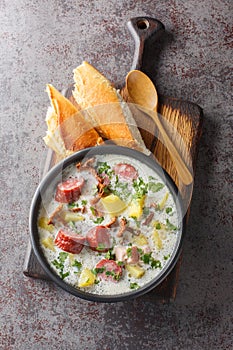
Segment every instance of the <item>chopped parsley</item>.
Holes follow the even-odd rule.
[[[131,282],[130,285],[130,289],[138,289],[139,287],[138,283],[134,282],[135,283]]]
[[[95,218],[97,219],[92,221],[96,224],[100,224],[104,221],[104,217],[99,217],[97,218]]]
[[[115,260],[115,255],[112,253],[113,249],[111,249],[113,248],[109,249],[105,255],[105,258],[109,260]]]
[[[168,260],[170,258],[170,254],[166,255],[168,256],[164,256],[164,260]]]
[[[82,263],[75,259],[75,260],[72,265],[72,266],[77,268],[79,271],[82,267]],[[77,273],[76,271],[75,273]]]
[[[172,212],[172,208],[171,207],[167,207],[166,210],[167,215],[168,214]]]
[[[78,202],[71,202],[73,203],[68,203],[68,208],[71,209],[78,207],[79,207]]]
[[[109,165],[108,166],[107,162],[97,162],[97,170],[98,174],[100,174],[104,173],[108,175],[110,177],[112,176],[113,172],[113,171]]]
[[[145,183],[143,179],[140,177],[135,180],[133,180],[133,187],[135,191],[135,193],[134,197],[137,198],[142,198],[148,191],[148,183]]]
[[[162,266],[160,261],[155,259],[152,257],[152,253],[147,253],[141,256],[142,261],[146,264],[150,264],[152,268],[161,268]]]
[[[68,254],[67,252],[60,252],[58,258],[52,261],[52,263],[56,268],[58,270],[59,274],[62,279],[66,278],[70,273],[68,272],[64,273],[64,265],[66,258],[67,260]]]
[[[177,229],[177,227],[170,222],[169,219],[166,219],[166,229],[168,230],[172,230],[176,231]]]
[[[164,184],[163,184],[159,182],[155,182],[157,183],[150,181],[148,185],[149,190],[154,193],[158,192],[159,191],[164,188]]]
[[[105,271],[105,267],[100,267],[102,268],[95,268],[91,270],[94,275],[97,275],[99,273],[103,273]]]
[[[81,203],[83,206],[87,205],[87,200],[82,200]]]

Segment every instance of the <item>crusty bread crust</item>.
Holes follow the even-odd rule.
[[[130,147],[141,148],[136,145],[143,147],[144,144],[138,131],[135,133],[132,129],[130,124],[135,124],[135,120],[126,120],[126,116],[123,111],[117,90],[112,85],[109,80],[104,77],[100,72],[87,62],[85,61],[74,70],[74,74],[75,88],[73,92],[73,95],[78,105],[83,109],[88,109],[88,113],[89,120],[103,138],[111,140],[118,144]]]
[[[75,151],[89,147],[95,146],[102,141],[97,131],[93,128],[91,124],[84,119],[82,115],[72,103],[50,84],[47,85],[47,90],[54,112],[57,116],[57,125],[59,128],[62,139],[67,150]]]

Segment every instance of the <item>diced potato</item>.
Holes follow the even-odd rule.
[[[113,194],[108,195],[108,196],[101,198],[101,202],[108,213],[112,216],[116,216],[123,212],[126,209],[127,205],[117,196]]]
[[[93,285],[95,281],[95,276],[90,269],[86,268],[84,268],[81,273],[79,278],[78,287],[87,287]]]
[[[134,236],[133,241],[133,243],[137,245],[138,246],[143,246],[148,244],[148,241],[145,235],[141,234],[137,236]]]
[[[169,192],[167,192],[164,196],[159,204],[159,209],[162,210],[163,210],[167,201],[169,196]]]
[[[38,226],[43,229],[48,231],[51,232],[54,230],[54,226],[52,224],[48,224],[49,219],[46,217],[40,217],[38,222]]]
[[[81,215],[74,212],[72,212],[66,211],[68,212],[64,212],[62,216],[63,216],[64,220],[67,222],[72,221],[76,222],[77,221],[82,221],[86,219]]]
[[[160,237],[160,235],[157,230],[154,230],[154,231],[152,235],[152,239],[157,249],[160,249],[158,250],[162,249],[163,245],[162,241]]]
[[[141,267],[138,265],[130,265],[128,264],[127,263],[126,268],[130,275],[131,276],[138,279],[142,277],[145,273],[145,270]]]
[[[130,217],[134,217],[138,219],[139,219],[143,212],[143,208],[145,199],[145,197],[141,197],[143,198],[137,198],[132,200],[129,207],[129,215]]]
[[[52,237],[49,236],[41,240],[41,244],[46,248],[50,249],[51,251],[55,251],[55,249],[54,242]]]

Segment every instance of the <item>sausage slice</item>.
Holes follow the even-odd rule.
[[[58,183],[57,188],[55,196],[55,200],[62,203],[71,203],[78,200],[79,197],[81,193],[81,190],[85,183],[84,178],[80,177],[80,178],[69,179],[64,182]]]

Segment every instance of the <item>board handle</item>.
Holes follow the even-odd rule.
[[[130,19],[127,23],[128,28],[135,41],[135,49],[133,61],[132,65],[131,70],[137,69],[143,71],[144,62],[145,46],[148,45],[152,45],[160,36],[165,30],[165,27],[162,22],[154,18],[148,17],[137,17]]]

